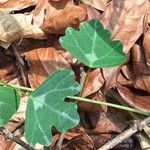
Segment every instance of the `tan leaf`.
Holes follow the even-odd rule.
[[[0,10],[0,41],[6,42],[10,43],[18,39],[26,38],[30,38],[41,39],[45,38],[45,34],[43,32],[40,28],[36,26],[31,24],[32,20],[32,13],[31,15],[17,14],[11,15],[13,14],[9,14],[5,11]]]
[[[70,68],[70,66],[69,64],[56,49],[52,47],[46,47],[48,48],[41,47],[43,48],[36,48],[30,51],[25,53],[25,55],[29,62],[30,66],[29,75],[28,74],[30,84],[32,88],[34,88],[38,86],[40,84],[45,80],[47,76],[54,72],[56,70],[60,68]]]
[[[99,10],[104,11],[105,7],[106,8],[108,0],[82,0],[84,3],[90,5]]]
[[[0,3],[0,8],[4,10],[12,11],[16,10],[20,10],[34,5],[39,1],[37,0],[1,0]]]
[[[124,45],[124,52],[127,53],[129,53],[128,52],[135,42],[141,35],[143,33],[144,19],[146,13],[149,8],[150,5],[148,0],[127,0],[123,1],[119,0],[113,0],[111,4],[107,7],[101,19],[101,21],[105,27],[105,28],[109,29],[112,33],[113,40],[114,39],[118,39],[122,41]]]
[[[150,42],[150,28],[149,28],[144,37],[143,43],[144,51],[146,58],[147,65],[149,65],[150,67],[150,44],[149,46]]]

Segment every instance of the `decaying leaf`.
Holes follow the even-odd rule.
[[[147,65],[149,65],[150,67],[150,45],[149,47],[150,41],[150,28],[149,28],[144,37],[143,43],[144,51],[146,58]]]
[[[96,92],[101,88],[104,83],[104,80],[102,76],[101,71],[100,69],[96,69],[91,71],[88,73],[88,75],[84,89],[82,96],[85,97],[86,97]]]
[[[106,8],[108,0],[82,0],[84,3],[90,5],[99,10],[104,11],[105,7]]]
[[[41,84],[46,78],[46,77],[50,75],[56,70],[59,68],[70,68],[70,66],[69,64],[58,51],[58,50],[52,47],[46,47],[48,48],[41,47],[43,48],[37,48],[25,53],[25,55],[29,62],[30,66],[29,75],[28,74],[30,84],[32,88],[33,87],[34,88]]]
[[[39,1],[37,0],[1,0],[0,3],[0,8],[4,10],[11,11],[20,10],[34,5]]]
[[[82,8],[78,6],[73,5],[73,4],[71,1],[67,0],[63,0],[58,2],[45,0],[43,1],[39,1],[34,12],[33,21],[33,23],[41,27],[42,31],[44,31],[45,34],[49,34],[53,33],[56,34],[60,34],[64,33],[65,29],[69,26],[77,27],[81,21],[85,20],[86,16],[86,11]]]
[[[146,63],[143,49],[138,45],[136,44],[134,44],[133,49],[133,55],[132,59],[133,63],[134,79],[134,84],[135,88],[143,90],[149,93],[150,93],[150,68]]]
[[[102,106],[99,105],[87,103],[82,103],[78,102],[78,104],[79,110],[89,112],[101,111],[102,112],[107,112],[107,106],[104,106],[100,105]],[[100,90],[88,96],[87,98],[92,99],[99,101],[106,102],[107,101],[105,97],[103,95],[101,91]]]
[[[103,92],[106,94],[111,88],[116,86],[117,82],[117,78],[119,74],[121,66],[115,66],[117,67],[110,68],[106,68],[102,69],[102,73],[104,78],[105,84],[103,88]]]
[[[140,110],[143,111],[149,112],[150,110],[150,98],[149,94],[146,94],[145,92],[137,90],[133,88],[128,87],[120,85],[119,83],[117,86],[117,88],[119,93],[123,99],[129,106]]]
[[[7,81],[7,82],[11,80],[17,76],[17,67],[16,65],[11,58],[7,57],[4,53],[0,52],[0,80]]]
[[[113,0],[109,6],[108,5],[101,19],[101,23],[102,22],[105,28],[109,29],[112,33],[112,35],[113,39],[117,39],[122,41],[124,46],[124,52],[127,54],[135,42],[141,35],[143,33],[144,21],[144,17],[150,5],[148,0]]]
[[[32,13],[31,15],[17,14],[9,14],[8,12],[1,10],[0,11],[0,42],[10,43],[18,39],[27,38],[41,39],[45,38],[45,35],[42,30],[38,27],[34,25],[31,25],[32,19]]]

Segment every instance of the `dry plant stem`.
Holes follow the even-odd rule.
[[[105,144],[100,148],[97,150],[107,150],[111,149],[120,143],[124,140],[128,138],[134,134],[135,133],[142,130],[143,128],[150,124],[150,117],[147,117],[147,118],[140,122],[139,121],[135,121],[133,126],[126,130],[120,134],[115,138]]]
[[[65,133],[61,133],[61,134],[57,143],[55,150],[61,150],[63,141],[64,139]]]
[[[82,97],[85,87],[89,74],[91,70],[91,68],[88,68],[88,70],[85,77],[81,91],[79,95],[79,97]]]
[[[18,63],[18,65],[21,75],[23,84],[25,85],[23,86],[27,86],[27,82],[26,75],[25,76],[23,65],[24,67],[24,62],[22,58],[20,56],[18,52],[15,47],[15,45],[12,45],[12,50],[15,56]]]
[[[9,139],[20,145],[26,149],[29,150],[36,150],[30,146],[26,143],[15,136],[7,129],[3,128],[5,127],[0,127],[0,130],[3,134],[5,138],[5,139]]]

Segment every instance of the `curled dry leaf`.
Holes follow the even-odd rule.
[[[82,4],[78,6],[82,7],[85,11],[86,9],[87,14],[86,21],[91,21],[89,20],[95,19],[99,20],[101,16],[101,13],[97,10],[91,6],[90,5]]]
[[[85,97],[86,97],[96,92],[101,88],[104,83],[104,80],[102,76],[101,71],[100,69],[96,69],[91,71],[88,73],[88,74],[85,85],[84,90],[82,96]]]
[[[29,76],[29,82],[32,88],[36,88],[39,85],[45,80],[47,76],[51,74],[56,70],[60,68],[70,68],[70,66],[69,64],[57,50],[58,49],[56,49],[52,47],[46,47],[48,48],[41,47],[43,48],[37,48],[25,53],[25,55],[29,62],[30,68],[28,78]]]
[[[144,50],[139,46],[140,45],[134,44],[132,54],[133,52],[132,62],[133,60],[133,69],[135,77],[134,80],[134,84],[135,88],[143,90],[149,93],[150,93],[150,68],[146,63],[144,54]]]
[[[149,94],[147,94],[144,92],[137,90],[133,89],[135,88],[131,88],[124,86],[123,86],[119,84],[118,83],[117,88],[119,93],[123,99],[129,106],[140,110],[143,111],[149,112],[150,110],[150,98]]]
[[[150,40],[150,28],[149,28],[144,37],[143,43],[144,51],[146,58],[147,65],[149,65],[150,67],[150,44],[149,46]]]
[[[106,94],[109,90],[110,89],[113,87],[115,87],[117,83],[117,77],[120,71],[121,66],[117,66],[117,67],[110,68],[106,68],[102,69],[102,73],[105,81],[105,84],[103,88],[103,93]]]
[[[65,29],[69,26],[77,27],[81,21],[85,20],[86,16],[86,11],[82,8],[78,6],[73,5],[70,1],[66,0],[60,1],[62,2],[56,2],[50,1],[44,0],[46,1],[39,1],[39,2],[35,10],[33,19],[33,23],[41,27],[45,34],[52,34],[50,33],[56,34],[60,34],[64,33]]]
[[[113,0],[109,6],[106,9],[101,19],[101,21],[105,27],[105,28],[109,29],[112,33],[112,35],[113,39],[117,39],[122,41],[124,45],[124,52],[127,53],[129,53],[128,52],[135,42],[141,35],[143,33],[144,19],[146,13],[149,8],[150,5],[148,0],[124,0]]]
[[[89,5],[99,10],[104,11],[105,7],[106,8],[108,0],[82,0],[84,3]]]
[[[129,63],[125,65],[124,64],[121,68],[121,71],[118,76],[117,78],[117,82],[121,84],[121,85],[125,85],[129,86],[134,87],[134,83],[135,77],[132,65]]]
[[[4,10],[12,11],[16,10],[20,10],[31,6],[36,5],[36,2],[37,4],[38,0],[1,0],[0,3],[0,8]]]
[[[45,38],[45,35],[42,30],[38,27],[34,25],[31,25],[32,19],[32,13],[31,15],[17,14],[11,15],[13,14],[8,14],[6,11],[0,10],[0,41],[10,43],[18,39],[27,38],[41,39]]]

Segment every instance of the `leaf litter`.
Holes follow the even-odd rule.
[[[95,18],[96,19],[100,20],[104,27],[110,31],[113,39],[121,40],[123,44],[124,50],[128,57],[128,60],[123,65],[112,68],[96,69],[90,72],[82,97],[86,97],[109,102],[118,103],[117,99],[112,96],[109,91],[113,88],[116,92],[114,97],[120,96],[123,100],[124,104],[142,110],[150,111],[150,94],[149,73],[150,69],[149,65],[150,61],[149,42],[149,20],[150,16],[149,9],[150,4],[148,0],[128,0],[124,1],[120,0],[104,0],[88,1],[84,0],[80,3],[72,0],[49,0],[32,0],[22,1],[8,0],[0,3],[1,13],[0,26],[2,29],[0,41],[1,45],[8,50],[0,49],[0,79],[9,82],[15,78],[18,78],[18,83],[22,83],[14,55],[9,45],[15,42],[15,47],[28,67],[24,67],[24,72],[28,74],[26,77],[30,87],[36,88],[52,73],[59,68],[67,68],[75,72],[75,76],[74,77],[80,85],[82,80],[88,69],[80,63],[62,48],[58,41],[59,37],[64,35],[66,27],[72,27],[77,30],[79,29],[79,24]],[[115,110],[105,106],[99,106],[92,104],[87,104],[79,103],[80,124],[66,133],[62,147],[63,150],[76,149],[91,149],[91,150],[100,148],[106,142],[112,139],[113,136],[120,133],[126,129],[135,116],[122,111]],[[0,143],[2,149],[15,149],[15,143],[10,141],[6,142],[1,138]],[[53,141],[51,147],[54,150],[60,134],[57,131],[53,131]],[[135,145],[135,137],[130,137],[133,139],[132,144],[132,149],[137,149],[137,145]],[[14,131],[18,128],[13,121],[10,127],[14,128],[10,131]],[[120,150],[124,148],[123,142],[120,146]],[[30,12],[26,12],[29,7]],[[17,125],[22,122],[18,121]],[[130,145],[127,149],[131,149]],[[147,23],[145,27],[145,22]]]

